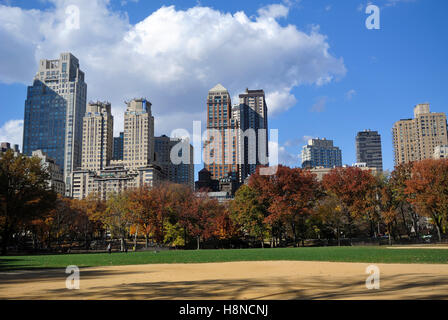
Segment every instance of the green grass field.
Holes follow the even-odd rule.
[[[0,271],[45,268],[64,268],[69,265],[75,265],[82,267],[147,264],[176,263],[198,263],[244,261],[273,261],[277,260],[302,261],[356,262],[375,263],[413,263],[448,264],[448,248],[444,250],[420,249],[388,249],[384,247],[313,247],[311,248],[288,248],[264,249],[216,250],[182,251],[184,250],[153,252],[138,252],[103,254],[40,255],[36,256],[10,256],[0,257]]]

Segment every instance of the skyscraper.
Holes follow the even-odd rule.
[[[436,147],[448,144],[447,133],[447,119],[445,113],[430,113],[430,104],[420,104],[414,107],[414,119],[404,119],[396,122],[392,128],[395,160],[395,165],[432,158]]]
[[[194,190],[194,175],[193,146],[186,140],[175,138],[171,138],[164,135],[160,137],[155,137],[155,145],[156,163],[160,166],[170,182],[187,185]],[[179,152],[178,156],[182,159],[182,150],[189,149],[188,163],[174,164],[171,158],[171,150],[180,143],[184,143],[183,148]]]
[[[82,158],[82,169],[93,170],[95,171],[104,169],[108,166],[112,157],[113,127],[113,117],[111,113],[111,104],[107,102],[93,102],[88,104],[86,113],[83,120],[83,135]]]
[[[136,170],[139,168],[144,167],[150,164],[154,161],[154,117],[152,116],[151,103],[145,99],[135,99],[127,103],[127,109],[124,116],[124,155],[123,159],[125,167],[131,170]]]
[[[212,175],[213,179],[218,179],[231,176],[235,179],[239,179],[237,154],[238,150],[238,138],[236,134],[237,125],[236,121],[232,117],[231,100],[229,92],[220,83],[209,91],[207,99],[207,116],[208,114],[207,127],[208,133],[207,140],[204,145],[204,153],[205,167]]]
[[[113,140],[114,140],[113,147],[113,160],[123,160],[124,140],[124,132],[120,132],[119,137],[114,137]]]
[[[302,168],[312,168],[321,167],[325,168],[342,167],[342,154],[339,148],[334,146],[332,140],[328,140],[324,138],[325,139],[311,139],[308,141],[308,145],[304,146],[302,150]]]
[[[70,173],[81,165],[83,118],[85,114],[86,106],[87,85],[84,81],[84,74],[80,69],[78,59],[70,53],[61,53],[59,60],[40,60],[38,72],[34,79],[33,85],[28,87],[25,105],[23,143],[23,153],[31,157],[33,151],[41,150],[54,160],[64,173],[64,180],[67,190],[70,190]]]
[[[241,135],[239,138],[239,148],[238,152],[240,164],[240,182],[243,182],[245,178],[255,172],[257,165],[263,164],[267,165],[268,149],[268,143],[267,132],[268,128],[267,111],[267,106],[265,98],[265,94],[263,90],[252,90],[246,89],[245,93],[239,95],[239,105],[233,107],[232,114],[237,123],[237,126],[240,130]],[[252,131],[246,131],[252,128]],[[260,158],[260,153],[263,158]]]
[[[366,131],[358,132],[356,137],[356,141],[357,163],[366,163],[367,167],[374,168],[381,172],[383,168],[382,156],[381,137],[377,131],[365,130]]]

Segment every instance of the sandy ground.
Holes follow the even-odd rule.
[[[66,277],[65,270],[0,272],[0,299],[207,299],[333,299],[448,299],[448,265],[420,264],[377,264],[380,270],[380,289],[367,290],[365,285],[367,277],[365,263],[350,263],[270,261],[266,262],[246,262],[191,264],[162,264],[89,268],[81,269],[80,290],[68,290],[65,283]]]

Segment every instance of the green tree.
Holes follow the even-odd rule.
[[[242,232],[261,241],[263,248],[264,246],[264,238],[265,234],[268,229],[268,225],[265,221],[267,209],[259,199],[256,191],[247,185],[243,185],[235,194],[235,198],[230,205],[231,217],[234,222],[240,227]]]

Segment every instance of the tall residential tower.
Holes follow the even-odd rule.
[[[383,169],[381,140],[380,134],[377,131],[366,130],[358,133],[356,137],[356,141],[357,163],[364,163],[370,168],[376,168],[380,173]]]
[[[123,159],[125,167],[131,170],[135,170],[139,168],[144,167],[150,164],[154,161],[154,118],[151,109],[152,104],[144,98],[140,99],[135,99],[127,103],[127,109],[124,116],[124,152]]]
[[[267,165],[268,153],[268,121],[267,106],[265,98],[265,94],[263,90],[252,90],[246,89],[245,93],[239,95],[239,105],[234,106],[232,110],[232,115],[237,122],[237,127],[241,130],[239,138],[239,146],[240,176],[240,182],[244,182],[244,179],[255,172],[257,165]]]
[[[81,168],[83,169],[96,171],[101,170],[109,166],[112,156],[113,130],[113,117],[111,113],[111,104],[107,102],[92,102],[88,104],[86,113],[83,122],[83,136],[82,159],[82,163]]]
[[[207,129],[208,131],[207,140],[204,145],[204,155],[205,167],[212,175],[213,179],[218,179],[232,176],[235,180],[239,179],[237,154],[238,150],[238,138],[236,134],[237,125],[235,119],[232,118],[231,101],[229,92],[220,83],[209,91],[207,99]]]

